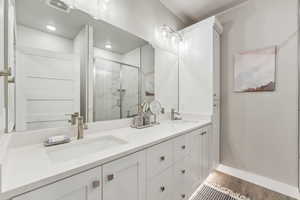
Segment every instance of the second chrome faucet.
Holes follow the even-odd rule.
[[[84,122],[84,120],[82,116],[80,116],[78,112],[74,112],[76,113],[71,114],[71,120],[70,118],[69,122],[71,125],[71,126],[75,127],[77,124],[77,127],[75,129],[76,138],[79,140],[84,138],[84,129],[88,129],[87,125]]]

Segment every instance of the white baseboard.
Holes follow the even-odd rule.
[[[245,171],[230,167],[220,164],[217,168],[216,170],[235,177],[246,181],[260,186],[268,189],[285,195],[296,199],[300,199],[300,194],[297,187],[293,186],[277,181],[273,180],[269,178],[265,177],[255,174]]]

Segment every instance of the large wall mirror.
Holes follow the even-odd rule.
[[[90,122],[128,118],[132,117],[137,114],[137,105],[145,101],[150,102],[155,99],[155,50],[147,41],[100,20],[95,19],[89,15],[76,9],[71,9],[62,2],[54,0],[15,0],[15,19],[11,23],[11,32],[14,36],[15,50],[11,55],[11,65],[14,77],[9,81],[8,132],[63,127],[68,127],[69,114],[77,112],[84,116],[86,121]]]

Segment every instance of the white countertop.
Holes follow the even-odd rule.
[[[1,191],[0,198],[5,200],[23,193],[33,190],[42,186],[90,169],[99,166],[116,159],[133,153],[170,139],[184,134],[196,129],[198,129],[211,123],[210,120],[196,120],[192,121],[187,121],[177,122],[165,121],[157,126],[141,130],[129,128],[122,128],[106,131],[96,131],[85,136],[85,139],[90,139],[109,135],[126,141],[128,143],[114,147],[76,159],[63,162],[53,162],[49,157],[47,153],[48,148],[45,148],[42,144],[38,144],[9,148],[7,151],[6,159],[2,164]],[[58,146],[60,148],[64,145],[62,145]]]

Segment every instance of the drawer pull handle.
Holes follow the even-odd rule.
[[[181,147],[184,151],[186,148],[186,146],[184,145]]]
[[[162,161],[166,160],[165,159],[165,156],[161,156],[160,159]]]
[[[181,195],[182,199],[183,199],[187,196],[184,194]]]
[[[112,181],[114,178],[114,174],[109,174],[108,176],[107,174],[107,179],[108,181]]]
[[[161,192],[164,192],[165,191],[165,187],[163,186],[160,187]]]
[[[186,170],[183,170],[181,171],[183,175],[184,174],[186,173]]]
[[[100,185],[100,181],[98,180],[96,180],[92,182],[92,186],[94,189],[99,187]]]

